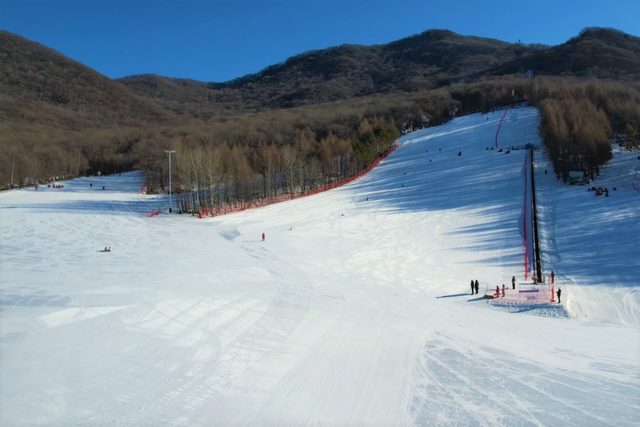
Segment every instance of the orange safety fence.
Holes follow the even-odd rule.
[[[158,208],[157,212],[152,211],[151,213],[147,213],[146,217],[148,218],[152,218],[153,217],[161,214],[161,210],[162,209]]]
[[[495,145],[497,149],[498,147],[498,136],[501,126],[502,123],[508,111],[508,108],[507,108],[504,113],[500,121],[498,129],[496,133],[495,141]]]
[[[199,218],[203,218],[219,216],[242,211],[249,209],[266,206],[284,201],[291,200],[314,195],[343,186],[356,180],[368,173],[384,159],[390,155],[395,149],[399,147],[399,143],[395,143],[385,154],[375,160],[371,165],[354,175],[332,183],[321,186],[307,193],[295,193],[279,195],[274,197],[254,200],[250,202],[226,206],[222,206],[217,208],[201,208]]]
[[[540,284],[530,284],[518,285],[518,289],[514,289],[505,286],[504,292],[501,286],[486,286],[485,295],[490,296],[493,300],[522,302],[543,303],[551,303],[555,302],[554,295],[554,288],[552,285],[538,283]]]

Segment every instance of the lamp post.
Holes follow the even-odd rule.
[[[171,182],[171,154],[176,152],[173,150],[167,150],[169,151],[164,151],[169,157],[169,203],[170,201],[169,213],[172,213],[172,206],[171,189],[172,191]]]

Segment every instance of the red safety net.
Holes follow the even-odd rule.
[[[508,108],[507,108],[504,113],[500,121],[498,129],[496,133],[495,141],[495,145],[497,149],[498,147],[498,136],[501,126],[502,123],[508,111]]]
[[[504,292],[501,286],[487,286],[486,288],[485,295],[490,296],[495,300],[540,303],[549,303],[555,302],[554,295],[554,287],[551,285],[543,283],[538,283],[536,284],[524,284],[520,285],[515,289],[505,287]]]
[[[151,218],[153,217],[161,214],[161,210],[162,209],[158,208],[157,212],[152,211],[151,213],[147,213],[147,218]]]
[[[249,209],[265,206],[281,202],[300,198],[314,195],[336,188],[343,186],[356,180],[372,170],[375,167],[385,158],[389,156],[395,149],[399,147],[399,143],[395,143],[386,153],[377,159],[370,165],[366,168],[353,176],[325,185],[319,187],[308,193],[296,193],[286,194],[264,199],[259,199],[249,202],[215,208],[201,208],[199,217],[202,218],[219,216],[242,211]]]

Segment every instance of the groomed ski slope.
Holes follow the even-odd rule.
[[[507,154],[490,151],[503,110],[487,116],[472,115],[402,137],[400,148],[362,179],[334,191],[237,214],[205,220],[166,214],[147,219],[144,214],[166,203],[166,198],[139,195],[140,178],[137,174],[67,181],[63,190],[23,190],[0,194],[0,353],[0,425],[121,425],[125,426],[346,425],[636,425],[640,419],[640,354],[637,286],[627,279],[640,277],[637,242],[640,213],[640,194],[621,190],[597,201],[584,187],[564,187],[552,174],[544,176],[545,157],[538,158],[536,172],[545,264],[553,268],[569,305],[490,304],[470,292],[469,281],[477,278],[482,286],[508,284],[513,275],[522,283],[525,263],[523,241],[524,149]],[[499,133],[500,146],[537,143],[538,112],[530,107],[508,111]],[[99,252],[105,246],[112,246],[113,253]]]

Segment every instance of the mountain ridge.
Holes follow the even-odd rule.
[[[269,109],[286,109],[366,97],[380,94],[420,92],[454,84],[505,75],[518,75],[532,69],[536,75],[555,75],[640,81],[640,38],[612,29],[594,27],[585,29],[577,36],[558,46],[512,43],[495,39],[461,35],[448,30],[433,29],[384,44],[370,46],[347,44],[300,53],[255,73],[220,83],[147,74],[110,79],[96,71],[41,44],[0,29],[0,94],[7,104],[0,107],[0,116],[13,122],[42,120],[77,129],[89,126],[141,126],[149,123],[166,124],[182,122],[186,119],[209,120],[216,116],[237,112],[253,112]]]

